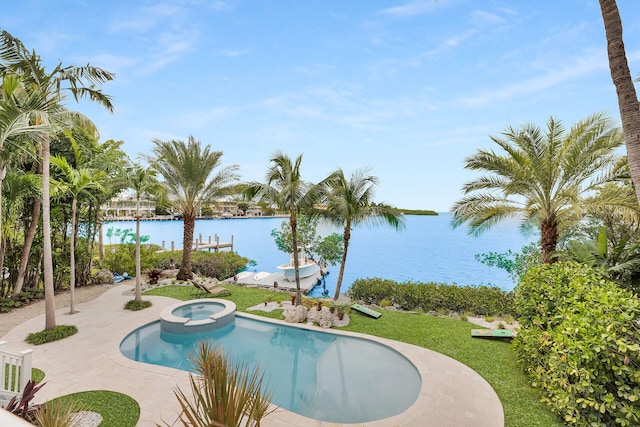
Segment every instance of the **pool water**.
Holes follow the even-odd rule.
[[[421,384],[421,377],[414,365],[400,353],[384,345],[369,340],[304,329],[246,318],[238,315],[234,322],[220,329],[195,334],[175,334],[161,331],[159,322],[154,322],[137,329],[126,337],[120,345],[121,352],[127,357],[136,361],[190,371],[191,367],[187,356],[199,340],[212,340],[236,359],[244,360],[252,366],[258,365],[265,373],[265,378],[273,394],[272,403],[303,416],[323,421],[341,423],[362,423],[386,418],[403,412],[413,404],[419,395]]]
[[[172,311],[173,315],[178,317],[187,318],[191,320],[201,320],[208,319],[213,314],[219,313],[225,309],[225,305],[220,303],[212,302],[207,302],[203,303],[195,303],[181,306]]]

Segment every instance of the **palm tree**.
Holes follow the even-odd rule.
[[[50,73],[45,69],[40,58],[35,51],[29,51],[19,40],[3,29],[0,33],[0,76],[4,77],[12,73],[19,77],[21,86],[32,97],[39,101],[38,108],[27,111],[31,118],[30,124],[37,126],[52,123],[63,124],[72,117],[88,119],[78,113],[69,112],[63,107],[64,91],[70,92],[76,101],[85,97],[104,106],[108,111],[112,111],[113,107],[109,96],[95,87],[113,79],[113,74],[99,68],[88,65],[80,67],[72,66],[63,66],[60,62]],[[43,235],[45,306],[45,331],[56,327],[55,317],[50,215],[50,190],[49,186],[50,170],[50,155],[49,138],[45,137],[42,142],[43,187],[42,198]]]
[[[138,163],[131,163],[128,169],[129,187],[134,190],[136,201],[136,241],[135,262],[136,264],[135,279],[136,288],[135,293],[135,302],[142,302],[140,276],[141,276],[140,237],[140,203],[142,198],[146,196],[152,196],[157,195],[163,192],[164,188],[161,183],[157,180],[157,171],[152,167],[144,167]]]
[[[331,179],[327,182],[329,189],[324,216],[331,222],[343,228],[343,252],[334,296],[334,300],[339,299],[351,234],[352,227],[361,224],[374,226],[389,225],[397,230],[404,227],[404,221],[400,211],[388,205],[374,203],[374,188],[378,183],[377,177],[368,174],[369,170],[365,168],[357,170],[347,179],[341,169],[333,173]]]
[[[616,88],[622,125],[632,179],[635,185],[636,196],[640,201],[640,107],[626,56],[623,38],[623,29],[619,11],[615,0],[599,0],[605,29],[610,70],[613,82]]]
[[[532,123],[517,129],[508,127],[503,134],[504,138],[490,137],[505,153],[501,155],[491,151],[481,150],[466,159],[465,169],[490,172],[463,185],[464,197],[453,205],[453,225],[456,227],[469,222],[471,235],[478,235],[505,218],[516,217],[523,219],[523,224],[534,225],[541,229],[541,260],[546,263],[554,262],[551,255],[556,249],[560,234],[585,216],[589,195],[602,184],[617,178],[623,172],[614,166],[620,158],[614,151],[622,145],[622,134],[604,114],[596,114],[576,123],[567,133],[559,121],[552,117],[547,122],[546,133]],[[615,205],[617,200],[610,200],[609,205]]]
[[[189,136],[187,143],[180,140],[162,141],[158,139],[153,140],[155,145],[153,149],[154,157],[150,158],[151,162],[162,176],[169,203],[182,215],[184,221],[182,262],[177,276],[177,280],[188,280],[192,278],[191,263],[191,258],[196,215],[202,204],[211,201],[215,198],[227,194],[230,188],[229,184],[237,180],[237,165],[225,167],[212,176],[214,170],[220,166],[223,151],[211,151],[208,145],[203,149],[200,142],[196,140],[193,136]]]
[[[266,173],[266,183],[250,183],[245,191],[245,197],[274,205],[280,210],[288,213],[292,239],[293,257],[296,286],[296,305],[300,305],[302,297],[301,293],[299,271],[297,224],[297,218],[298,214],[311,211],[315,201],[319,200],[321,193],[321,185],[313,185],[301,179],[300,166],[302,159],[302,153],[293,161],[284,153],[276,151],[270,161],[271,165]]]
[[[52,165],[59,169],[61,175],[60,179],[52,179],[52,192],[54,196],[60,197],[71,196],[72,200],[71,207],[71,226],[70,249],[70,309],[69,314],[74,314],[75,280],[76,275],[75,262],[75,247],[77,231],[77,224],[78,198],[82,195],[93,197],[92,191],[107,192],[102,184],[106,179],[106,174],[102,171],[94,169],[81,168],[77,169],[70,165],[65,157],[58,156],[54,156],[51,160]]]

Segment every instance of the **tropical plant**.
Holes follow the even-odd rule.
[[[393,207],[383,204],[374,203],[374,190],[378,182],[377,177],[370,175],[368,168],[356,170],[347,180],[341,168],[333,173],[327,181],[328,192],[326,204],[320,212],[331,222],[343,228],[343,246],[342,257],[334,297],[334,301],[339,298],[346,263],[352,228],[358,225],[367,225],[372,226],[389,225],[398,230],[404,228],[404,220],[401,213]]]
[[[70,165],[66,158],[58,156],[54,156],[51,160],[52,165],[57,168],[60,172],[58,179],[52,179],[52,196],[60,198],[67,196],[71,196],[71,235],[69,240],[70,244],[70,303],[69,314],[75,314],[74,303],[75,294],[76,270],[75,248],[77,232],[77,222],[78,200],[81,195],[91,198],[93,196],[92,191],[106,192],[104,185],[107,175],[101,171],[83,168],[77,169]]]
[[[76,414],[86,409],[82,403],[74,401],[68,401],[66,402],[58,398],[57,400],[48,402],[40,406],[34,415],[34,420],[39,427],[72,427],[78,425]]]
[[[588,197],[603,184],[618,178],[622,171],[614,167],[621,157],[615,151],[622,143],[622,134],[604,114],[594,114],[578,122],[567,133],[559,120],[551,118],[547,122],[546,132],[537,126],[529,124],[517,129],[509,127],[503,133],[504,138],[490,137],[505,153],[500,155],[491,150],[480,150],[465,160],[465,169],[490,172],[466,183],[463,187],[464,196],[452,206],[454,228],[468,222],[471,235],[478,235],[501,220],[511,217],[522,219],[524,225],[539,227],[541,234],[541,255],[543,263],[551,263],[555,259],[550,255],[555,251],[560,235],[587,214]],[[608,201],[609,205],[627,202],[613,199]]]
[[[4,77],[10,74],[18,75],[21,87],[26,91],[29,99],[34,98],[39,101],[36,108],[26,110],[30,115],[30,124],[35,126],[51,123],[65,124],[71,118],[89,120],[78,113],[71,113],[63,107],[64,91],[70,92],[76,101],[85,97],[104,106],[109,111],[113,110],[110,98],[95,87],[114,78],[113,74],[96,67],[88,65],[82,67],[57,65],[51,72],[47,72],[40,57],[33,51],[29,51],[20,40],[3,30],[0,34],[0,76]],[[50,175],[50,152],[49,139],[46,132],[41,142],[43,183],[42,200],[43,233],[45,305],[45,329],[52,329],[56,326],[55,318],[51,232],[50,197],[49,179]]]
[[[519,315],[520,330],[514,342],[515,352],[535,387],[543,392],[543,401],[569,425],[582,426],[636,426],[640,420],[640,387],[637,380],[637,373],[640,366],[640,330],[637,326],[640,315],[640,302],[636,296],[606,279],[603,269],[570,262],[558,262],[551,265],[541,265],[531,269],[516,290],[515,302]]]
[[[138,302],[142,302],[140,277],[141,275],[141,247],[140,224],[140,205],[142,198],[150,196],[155,197],[164,193],[164,188],[160,182],[156,179],[157,171],[152,167],[144,167],[138,163],[131,163],[128,168],[129,184],[130,188],[134,191],[136,202],[136,241],[135,264],[135,294],[134,301]]]
[[[32,402],[35,397],[35,395],[46,383],[38,384],[31,379],[29,379],[21,394],[11,398],[4,409],[9,412],[22,418],[28,421],[33,421],[38,410],[38,407],[33,405]]]
[[[271,394],[264,382],[264,374],[256,367],[252,369],[246,362],[234,362],[218,348],[213,346],[210,342],[199,342],[190,357],[196,373],[190,375],[191,398],[182,390],[176,388],[175,393],[182,410],[179,419],[185,426],[199,426],[203,427],[218,426],[223,427],[260,426],[261,420],[276,409],[269,409]]]
[[[605,30],[609,63],[612,80],[616,88],[622,125],[632,179],[635,185],[636,196],[640,201],[640,107],[627,59],[623,39],[623,29],[620,14],[615,0],[599,0]]]
[[[343,251],[343,239],[342,235],[335,233],[330,234],[324,237],[318,236],[317,229],[320,220],[319,216],[301,215],[297,223],[298,229],[298,245],[304,252],[307,258],[314,261],[319,266],[322,275],[327,275],[326,269],[328,265],[335,265],[340,261]],[[280,230],[274,229],[271,231],[271,235],[274,239],[278,249],[288,254],[293,254],[292,233],[289,221],[283,221]]]
[[[302,298],[300,285],[299,264],[298,214],[311,211],[315,202],[320,198],[322,185],[314,185],[302,180],[300,168],[302,157],[302,153],[293,162],[290,157],[280,151],[276,151],[270,161],[271,165],[266,173],[266,183],[250,183],[245,190],[245,197],[267,203],[275,206],[280,210],[288,213],[291,233],[292,250],[296,287],[296,305],[300,305]]]
[[[237,180],[237,165],[228,166],[219,170],[216,174],[211,176],[219,166],[223,151],[211,151],[210,146],[202,148],[201,143],[190,135],[187,142],[179,140],[163,141],[154,138],[153,156],[150,161],[163,177],[163,183],[166,189],[168,201],[182,216],[184,223],[182,261],[177,276],[177,280],[187,280],[192,277],[191,264],[191,258],[196,214],[202,205],[226,194],[229,190],[230,184]]]

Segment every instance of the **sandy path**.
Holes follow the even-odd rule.
[[[44,298],[27,306],[25,306],[15,309],[8,313],[4,313],[0,314],[0,337],[4,336],[15,327],[39,315],[44,313],[45,307]],[[93,300],[115,285],[95,285],[82,287],[75,289],[75,305]],[[55,297],[55,310],[69,306],[69,291],[59,293]],[[133,284],[133,280],[129,281]],[[126,280],[124,283],[130,282]],[[44,330],[44,323],[42,327]]]

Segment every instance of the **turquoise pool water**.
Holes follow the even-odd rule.
[[[246,318],[238,315],[233,323],[222,328],[204,333],[184,334],[174,334],[161,331],[159,321],[142,326],[131,333],[121,342],[120,349],[124,356],[136,361],[190,371],[191,367],[186,356],[199,340],[212,340],[235,358],[243,359],[253,366],[257,363],[264,372],[273,393],[273,404],[306,417],[329,422],[346,423],[359,423],[377,420],[399,414],[411,406],[418,397],[421,386],[421,377],[414,365],[400,353],[386,346],[369,340],[304,329]]]
[[[220,303],[212,302],[206,302],[202,303],[196,303],[184,305],[173,310],[172,314],[178,317],[187,318],[191,320],[201,320],[208,319],[213,314],[219,313],[225,309],[225,305]]]

